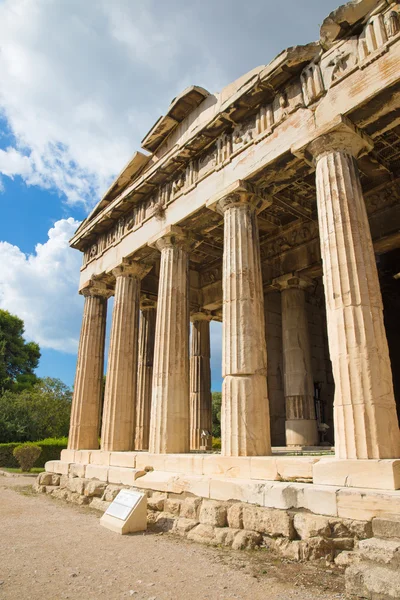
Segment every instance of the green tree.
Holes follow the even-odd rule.
[[[0,310],[0,392],[7,390],[19,391],[30,387],[38,380],[34,372],[38,365],[40,357],[40,350],[38,344],[31,342],[26,342],[23,336],[24,332],[24,324],[22,320],[5,310]]]
[[[19,392],[6,391],[0,398],[0,443],[11,442],[17,442],[36,441],[50,437],[60,438],[68,435],[72,395],[71,389],[58,379],[45,378],[38,380],[34,386]]]
[[[220,392],[212,392],[212,433],[213,437],[221,438],[221,415],[222,393]]]

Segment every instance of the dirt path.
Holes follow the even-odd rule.
[[[31,489],[32,479],[21,477],[10,478],[0,477],[0,599],[13,600],[65,599],[80,600],[121,600],[128,597],[137,600],[323,600],[344,599],[343,577],[327,567],[282,563],[262,550],[255,552],[237,552],[200,546],[171,536],[150,533],[127,536],[119,536],[99,526],[99,513],[86,508],[69,505],[45,496],[32,495]]]

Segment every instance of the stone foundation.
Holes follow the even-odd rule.
[[[350,563],[361,540],[372,537],[371,523],[366,520],[345,519],[314,514],[304,509],[267,507],[233,500],[223,501],[199,497],[184,491],[180,493],[146,489],[142,487],[108,483],[100,480],[81,477],[81,465],[70,465],[68,474],[63,475],[47,472],[40,474],[35,485],[36,491],[49,494],[55,498],[105,511],[121,489],[127,488],[145,491],[148,497],[148,525],[154,530],[172,533],[203,544],[228,547],[238,550],[265,547],[275,550],[279,555],[292,560],[312,560],[321,558],[341,565]],[[275,503],[279,503],[278,496],[287,497],[287,506],[294,503],[289,501],[290,489],[282,487],[271,491],[271,504],[275,492]],[[143,478],[138,476],[137,483]]]

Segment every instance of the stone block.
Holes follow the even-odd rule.
[[[208,544],[212,544],[214,539],[214,529],[211,525],[201,524],[197,525],[197,526],[190,530],[187,536],[188,539],[199,543]]]
[[[104,512],[107,510],[110,505],[111,502],[106,501],[99,499],[101,498],[94,497],[90,503],[90,508]]]
[[[37,493],[48,493],[47,488],[45,485],[40,485],[36,480],[33,486],[33,490]]]
[[[320,461],[320,457],[305,456],[289,457],[283,456],[276,458],[276,462],[278,474],[278,478],[285,481],[308,480],[313,481],[313,470],[315,465]]]
[[[62,500],[66,500],[68,498],[69,492],[67,489],[63,488],[56,488],[51,492],[52,497]]]
[[[229,527],[236,529],[243,529],[243,505],[239,503],[234,503],[228,508],[227,513],[227,519]]]
[[[298,494],[299,502],[298,507],[306,509],[313,513],[330,516],[337,516],[337,503],[336,492],[340,489],[332,486],[322,486],[314,484],[304,484],[302,492]]]
[[[130,468],[135,468],[136,464],[136,452],[111,452],[109,462],[110,466]]]
[[[43,472],[38,475],[37,481],[38,485],[46,486],[48,485],[52,485],[52,482],[53,474],[49,472]]]
[[[88,464],[86,468],[85,474],[87,479],[97,479],[101,481],[108,482],[108,467],[100,465],[92,464]]]
[[[220,476],[228,478],[244,478],[249,477],[250,471],[250,465],[251,459],[248,457],[230,457],[214,454],[209,456],[205,456],[203,460],[203,474],[211,476]]]
[[[62,475],[60,476],[59,485],[61,489],[65,489],[67,486],[70,478],[66,475]]]
[[[185,475],[196,475],[200,476],[203,475],[203,461],[204,457],[202,455],[178,454],[167,454],[165,456],[163,470],[177,473],[181,473]]]
[[[90,456],[92,451],[88,450],[76,450],[75,453],[74,460],[73,462],[86,465],[90,463]]]
[[[192,520],[198,520],[199,512],[202,500],[199,498],[194,498],[190,497],[184,499],[181,506],[180,516]]]
[[[51,483],[52,486],[59,486],[60,484],[61,476],[58,474],[52,474]]]
[[[302,512],[294,514],[294,526],[301,539],[304,540],[309,538],[321,536],[324,537],[329,537],[331,534],[331,530],[329,524],[329,520],[327,517],[306,513],[300,513]]]
[[[387,516],[393,514],[397,515],[400,514],[400,496],[397,492],[370,490],[372,489],[363,489],[341,488],[337,493],[337,499],[338,517],[350,519],[369,521],[376,517],[384,515]]]
[[[123,486],[113,485],[107,485],[107,487],[106,487],[103,495],[102,500],[110,503],[115,499],[121,489],[123,489]]]
[[[83,495],[87,483],[87,479],[77,478],[69,478],[67,485],[67,489],[72,492],[81,495]]]
[[[196,526],[198,525],[198,521],[194,519],[184,518],[186,517],[181,517],[175,521],[174,530],[178,535],[184,536]]]
[[[69,471],[69,464],[68,462],[58,461],[54,461],[53,464],[53,472],[62,475],[68,475]]]
[[[129,485],[135,485],[138,478],[146,474],[144,471],[131,468],[117,467],[111,467],[111,465],[108,469],[108,481],[109,483]]]
[[[255,531],[240,530],[235,534],[232,544],[232,549],[237,550],[249,550],[254,548],[260,545],[262,538],[261,534]]]
[[[64,462],[72,463],[75,462],[75,450],[74,450],[65,449],[61,451],[60,460]]]
[[[231,547],[233,543],[236,534],[236,530],[231,529],[228,527],[222,527],[220,528],[215,528],[214,532],[214,536],[212,540],[212,545],[219,546]]]
[[[262,505],[269,508],[276,508],[285,510],[286,509],[297,508],[299,504],[299,494],[301,495],[303,491],[302,485],[291,483],[275,482],[277,483],[266,483],[264,487],[264,496]]]
[[[357,563],[352,565],[345,571],[346,592],[355,596],[372,600],[398,600],[400,597],[400,571],[392,569],[383,565],[375,565],[371,563]]]
[[[103,495],[107,486],[108,485],[104,482],[99,481],[95,480],[91,480],[86,483],[84,491],[84,495],[88,497],[97,497],[101,498]]]
[[[356,552],[348,551],[342,551],[335,557],[334,561],[337,566],[346,568],[351,565],[359,561],[359,557],[357,553]]]
[[[188,475],[179,474],[172,479],[171,480],[170,491],[177,494],[190,493],[200,497],[206,498],[210,498],[210,477],[206,476]]]
[[[156,511],[164,511],[164,506],[167,499],[167,494],[163,493],[155,492],[152,496],[148,498],[148,509]]]
[[[173,515],[171,515],[165,512],[158,512],[154,526],[154,528],[158,531],[167,532],[172,530],[174,526],[175,522]]]
[[[271,509],[259,507],[247,506],[243,506],[243,527],[248,530],[257,531],[272,537],[277,537],[282,536],[293,540],[295,533],[293,523],[293,519],[287,512],[276,509]]]
[[[329,561],[333,561],[334,555],[334,551],[333,544],[332,540],[327,539],[323,537],[316,537],[310,538],[304,543],[302,550],[302,559],[309,560],[317,560],[322,558]]]
[[[392,515],[387,517],[383,516],[372,519],[372,529],[374,537],[387,538],[400,538],[400,515]]]
[[[72,463],[69,467],[69,473],[70,477],[78,477],[80,478],[85,477],[85,472],[86,466],[82,464],[76,463]]]
[[[371,538],[359,541],[359,553],[362,559],[395,567],[400,571],[400,540],[395,540],[375,538]]]
[[[204,500],[201,505],[200,510],[199,516],[199,520],[201,524],[211,525],[214,527],[227,527],[227,509],[226,505],[210,500]]]
[[[388,490],[396,490],[400,488],[400,459],[384,459],[354,460],[346,459],[324,458],[314,465],[313,472],[313,481],[317,484],[332,485],[346,487],[377,489]]]
[[[96,465],[100,465],[109,466],[110,462],[110,458],[111,452],[107,451],[97,450],[95,450],[90,452],[89,461],[90,464]]]
[[[176,515],[179,515],[182,502],[180,499],[166,498],[164,506],[165,512]]]
[[[147,452],[138,452],[136,458],[136,468],[144,470],[152,468],[156,471],[166,471],[165,466],[166,455],[151,454]]]
[[[152,471],[145,474],[145,475],[139,478],[135,482],[135,487],[142,489],[146,489],[158,491],[169,492],[174,492],[174,480],[178,478],[179,475],[168,472],[156,471]]]
[[[265,481],[260,481],[220,478],[214,478],[210,479],[210,498],[223,501],[236,500],[252,504],[262,505],[264,500]]]
[[[268,457],[250,457],[250,474],[246,475],[252,479],[262,480],[275,481],[281,480],[279,476],[275,457],[270,456]]]
[[[303,555],[304,542],[296,540],[292,541],[285,538],[279,538],[273,541],[272,549],[276,550],[285,558],[295,561],[299,561],[302,559]]]

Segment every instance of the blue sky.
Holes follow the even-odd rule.
[[[69,384],[73,384],[83,300],[76,294],[81,259],[79,253],[68,248],[68,240],[79,223],[102,195],[113,178],[140,146],[140,141],[175,96],[192,83],[214,92],[260,64],[267,64],[284,48],[318,39],[320,22],[337,6],[337,0],[287,0],[283,4],[272,0],[205,0],[191,3],[184,0],[98,0],[94,3],[71,0],[0,0],[0,306],[25,319],[26,337],[39,342],[43,354],[37,374],[58,377]],[[221,325],[215,324],[212,331],[212,359],[213,389],[221,389]]]

